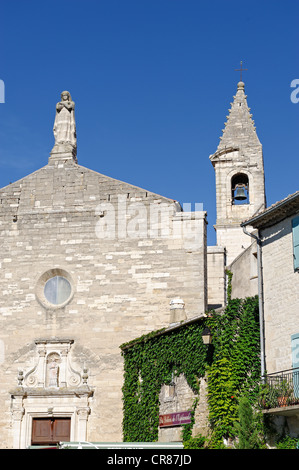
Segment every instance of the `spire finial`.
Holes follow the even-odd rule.
[[[242,73],[243,71],[247,71],[249,69],[243,69],[242,64],[243,66],[243,61],[240,61],[240,69],[235,69],[236,71],[240,71],[240,82],[242,82]]]

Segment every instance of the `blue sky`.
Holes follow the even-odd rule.
[[[295,0],[206,1],[196,0],[38,0],[6,0],[1,3],[0,52],[0,78],[5,84],[5,103],[0,103],[0,188],[19,179],[47,164],[50,151],[54,145],[53,128],[56,104],[62,90],[69,90],[76,105],[76,117],[79,164],[109,176],[138,186],[184,203],[202,203],[208,214],[208,243],[215,244],[213,224],[216,220],[214,171],[208,156],[216,151],[239,78],[238,68],[242,59],[248,71],[244,72],[245,89],[264,152],[267,204],[271,204],[298,190],[298,156],[299,104],[291,103],[291,80],[299,79],[298,60],[298,29],[299,3]]]

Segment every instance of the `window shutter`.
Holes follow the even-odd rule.
[[[32,435],[32,445],[47,445],[56,444],[61,441],[70,441],[70,430],[71,418],[33,418]]]
[[[44,444],[49,443],[52,441],[51,420],[52,419],[33,419],[32,436],[32,444]]]
[[[294,264],[294,268],[295,270],[299,270],[299,217],[297,217],[292,220],[293,244],[293,250]]]
[[[53,441],[55,442],[66,441],[70,441],[70,422],[71,422],[70,418],[62,419],[64,418],[58,418],[54,420],[53,427]]]

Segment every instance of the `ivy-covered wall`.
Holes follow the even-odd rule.
[[[159,415],[159,394],[163,384],[170,384],[173,373],[176,377],[183,373],[196,398],[192,411],[194,413],[198,395],[200,378],[208,376],[208,392],[209,418],[212,434],[216,440],[225,437],[233,437],[239,399],[244,393],[253,399],[257,393],[260,376],[258,298],[254,298],[228,300],[228,305],[222,314],[210,312],[206,318],[200,319],[193,323],[182,324],[180,328],[168,331],[153,332],[121,347],[124,361],[123,410],[124,414],[123,425],[123,436],[125,441],[156,441],[158,437]],[[211,331],[213,339],[210,346],[204,345],[202,339],[202,331],[207,325]],[[187,425],[182,436],[184,440],[190,438],[192,433],[192,425]]]
[[[209,419],[215,440],[224,438],[235,437],[235,425],[237,418],[239,401],[242,396],[247,396],[253,405],[259,392],[260,378],[260,343],[258,297],[230,300],[223,315],[213,315],[208,321],[213,337],[213,356],[211,365],[207,365],[208,389]]]

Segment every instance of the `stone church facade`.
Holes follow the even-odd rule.
[[[0,432],[2,448],[20,448],[60,441],[122,441],[122,400],[123,366],[120,345],[155,330],[167,327],[174,322],[186,321],[204,314],[208,308],[224,307],[225,301],[225,270],[249,245],[249,237],[243,234],[239,223],[265,208],[264,173],[262,151],[247,104],[243,81],[239,84],[219,147],[210,158],[216,174],[217,216],[216,226],[217,246],[208,248],[206,236],[207,215],[204,211],[184,212],[178,202],[87,169],[78,163],[73,102],[68,92],[63,92],[56,109],[54,129],[55,143],[46,166],[0,190],[1,269],[0,284],[0,319],[1,323],[0,360]]]

